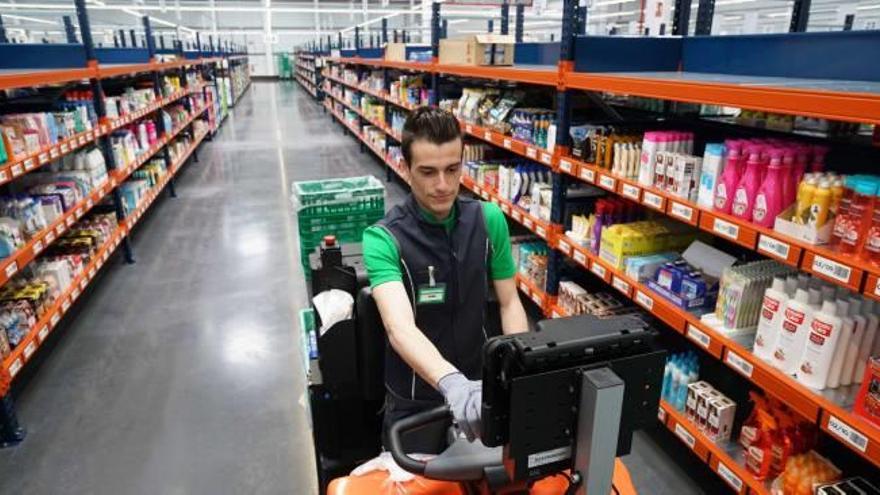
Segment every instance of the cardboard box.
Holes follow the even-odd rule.
[[[818,228],[812,226],[795,223],[792,219],[795,213],[796,205],[791,205],[777,216],[774,223],[774,230],[778,232],[814,245],[820,245],[827,244],[830,240],[833,229],[834,220],[827,221],[822,227]]]
[[[461,38],[451,39],[441,39],[439,49],[439,63],[475,66],[486,66],[490,65],[501,66],[513,65],[514,61],[515,37],[510,35],[478,34]]]
[[[698,398],[705,390],[713,388],[706,381],[698,381],[688,385],[688,389],[686,403],[685,412],[687,417],[693,424],[697,424],[697,406]]]
[[[384,59],[390,61],[406,61],[406,43],[396,43],[390,42],[386,44],[385,50]]]
[[[384,55],[384,59],[388,61],[406,62],[407,61],[422,61],[426,58],[430,61],[431,46],[427,45],[421,45],[390,42],[386,44]]]
[[[706,432],[710,439],[717,443],[722,442],[727,442],[730,438],[736,409],[736,405],[732,400],[722,395],[713,399],[708,402],[708,426]]]

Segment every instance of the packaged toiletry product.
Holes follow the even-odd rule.
[[[880,356],[870,357],[862,378],[862,382],[856,397],[854,410],[856,414],[866,419],[878,427],[880,427],[880,408],[876,405],[880,404]]]
[[[837,305],[833,299],[824,299],[821,311],[814,313],[809,329],[809,334],[805,343],[803,353],[796,371],[796,379],[812,389],[821,390],[825,388],[833,359],[842,329],[842,318],[837,315]]]
[[[731,213],[735,216],[744,220],[751,221],[755,198],[760,187],[762,162],[761,157],[761,147],[753,146],[748,149],[748,159],[746,163],[746,168],[734,193],[733,202]]]
[[[863,179],[856,182],[855,187],[844,218],[840,218],[840,237],[833,248],[842,254],[852,254],[858,251],[870,225],[872,218],[872,212],[874,208],[874,200],[877,190],[877,183],[868,179]]]
[[[878,324],[880,321],[874,311],[877,303],[872,300],[864,299],[862,305],[862,315],[866,320],[866,328],[856,361],[853,377],[853,383],[860,384],[865,372],[865,367],[873,349],[877,338]]]
[[[703,392],[711,387],[706,381],[698,381],[688,385],[688,394],[685,407],[685,413],[687,417],[692,423],[697,424],[697,407],[698,399]]]
[[[863,342],[867,324],[867,319],[861,314],[862,299],[855,297],[849,298],[850,315],[854,323],[854,329],[847,348],[843,363],[840,379],[840,385],[847,386],[853,384],[853,377],[859,352]]]
[[[736,410],[736,403],[724,396],[716,397],[709,401],[708,406],[707,434],[711,440],[720,443],[726,442],[730,439]]]
[[[822,178],[819,182],[810,202],[809,210],[809,214],[806,224],[814,228],[821,228],[828,220],[830,215],[831,201],[831,181]]]
[[[706,145],[700,176],[697,198],[697,204],[702,207],[710,209],[714,206],[714,197],[716,186],[721,176],[726,151],[723,143],[711,143]]]
[[[782,151],[778,149],[773,149],[770,154],[771,158],[766,177],[764,179],[756,196],[752,215],[754,222],[763,227],[772,228],[774,224],[776,217],[784,208],[783,191],[783,183],[785,180],[782,174]]]
[[[794,374],[802,354],[808,331],[809,324],[812,319],[813,309],[809,304],[809,291],[799,288],[796,293],[794,299],[789,300],[784,307],[780,321],[778,336],[770,361],[773,365],[787,374]]]
[[[772,286],[765,290],[753,349],[753,353],[758,357],[765,360],[769,360],[777,341],[783,305],[789,296],[785,292],[785,281],[780,275],[773,279]]]
[[[730,213],[733,205],[734,195],[742,173],[741,167],[742,155],[742,143],[739,141],[732,140],[725,142],[727,153],[726,161],[720,179],[716,185],[714,197],[714,209],[722,213]]]
[[[644,186],[651,186],[654,182],[654,175],[656,160],[656,153],[659,147],[659,137],[660,133],[656,132],[646,132],[642,143],[641,150],[640,164],[638,182]]]
[[[852,317],[852,310],[848,299],[838,299],[836,314],[841,317],[841,330],[839,339],[835,347],[831,365],[826,383],[826,388],[837,388],[840,384],[840,380],[847,352],[849,347],[849,343],[852,338],[855,331],[855,322]]]

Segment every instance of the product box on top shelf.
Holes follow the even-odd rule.
[[[452,64],[476,66],[486,66],[490,65],[501,66],[513,65],[514,61],[515,37],[510,35],[479,34],[455,39],[441,39],[439,49],[439,64]]]
[[[428,45],[419,45],[391,42],[386,44],[384,58],[388,61],[407,62],[405,61],[430,61],[431,53],[431,47]],[[427,60],[425,59],[427,55]]]
[[[774,226],[774,230],[786,235],[806,242],[815,245],[827,244],[830,240],[833,229],[834,221],[829,221],[820,227],[805,224],[794,221],[796,214],[796,204],[792,204],[778,215],[775,220]]]

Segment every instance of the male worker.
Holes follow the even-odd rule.
[[[515,271],[508,230],[504,215],[495,204],[458,197],[462,166],[463,142],[458,122],[451,113],[435,108],[422,107],[412,112],[405,123],[401,141],[407,181],[412,189],[405,201],[388,212],[383,220],[365,230],[363,238],[364,260],[375,300],[386,330],[390,348],[386,349],[385,367],[386,397],[384,431],[398,419],[447,403],[459,428],[471,441],[480,436],[482,346],[487,339],[484,322],[490,280],[494,287],[500,307],[502,329],[505,334],[527,331],[529,325],[514,282]],[[443,450],[445,437],[442,429],[424,428],[404,438],[404,448],[411,453],[438,453]]]

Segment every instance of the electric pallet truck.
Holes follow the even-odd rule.
[[[538,332],[491,338],[484,346],[482,422],[482,443],[455,438],[442,454],[422,461],[403,451],[401,439],[406,433],[436,422],[451,422],[451,413],[445,405],[400,420],[389,429],[390,454],[401,468],[418,476],[405,484],[391,483],[385,471],[339,478],[328,485],[328,495],[479,495],[528,494],[536,495],[635,494],[634,488],[624,465],[616,458],[630,452],[633,431],[654,422],[661,390],[665,353],[655,345],[655,332],[640,317],[629,315],[606,319],[584,316],[538,322]]]

